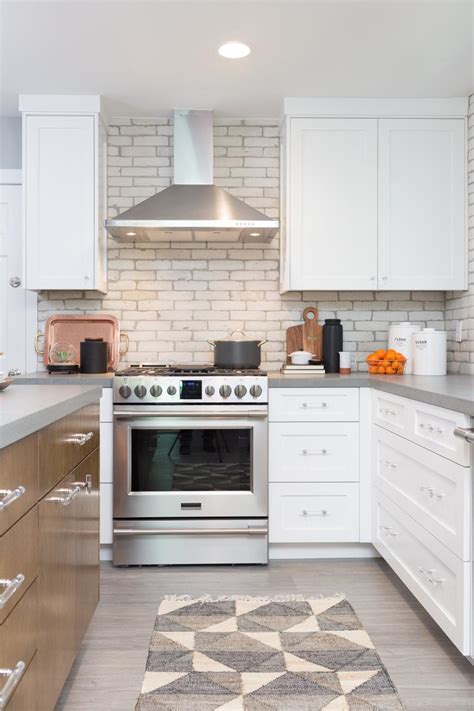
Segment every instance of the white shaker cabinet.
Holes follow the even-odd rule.
[[[107,150],[106,131],[100,115],[100,97],[65,97],[21,96],[20,107],[23,113],[24,220],[26,287],[31,290],[56,289],[77,289],[106,291],[106,236],[103,226],[106,192],[106,154]]]
[[[440,100],[320,100],[286,99],[281,143],[281,291],[342,290],[461,290],[466,288],[467,249],[465,215],[467,172],[466,145],[466,121],[467,103],[464,99]]]
[[[379,190],[378,195],[379,217],[379,271],[378,288],[383,289],[453,290],[466,288],[465,210],[464,206],[466,174],[465,141],[465,123],[463,119],[409,118],[379,120]]]
[[[287,254],[288,262],[285,266],[288,290],[334,289],[369,290],[377,287],[377,119],[329,118],[292,118],[288,124],[286,203]]]

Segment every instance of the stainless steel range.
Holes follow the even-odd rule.
[[[208,366],[133,365],[115,374],[114,385],[114,529],[113,560],[115,565],[218,563],[268,563],[268,474],[267,427],[268,395],[266,374],[259,370],[223,370]]]

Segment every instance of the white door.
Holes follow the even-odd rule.
[[[66,116],[32,115],[26,117],[24,136],[25,155],[26,225],[26,253],[27,287],[31,289],[90,289],[94,282],[96,222],[95,129],[95,118],[91,116]]]
[[[25,290],[22,281],[22,242],[21,219],[21,185],[0,185],[0,352],[4,352],[0,359],[0,371],[18,370],[23,373],[35,369],[35,359],[33,341],[33,336],[36,325],[36,295]]]
[[[379,124],[379,288],[402,290],[460,290],[466,288],[465,189],[466,176],[465,127],[464,119],[382,119]]]
[[[290,162],[290,289],[295,290],[364,290],[376,288],[377,262],[377,119],[315,118],[291,118],[290,139],[291,143]]]

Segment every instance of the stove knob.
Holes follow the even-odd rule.
[[[147,390],[145,386],[143,385],[138,385],[134,388],[134,392],[137,397],[142,398],[146,396]]]
[[[244,385],[240,384],[235,387],[234,392],[236,396],[240,399],[244,397],[247,393],[247,389]]]
[[[175,395],[176,393],[176,387],[174,386],[169,386],[167,389],[167,393],[170,395]]]
[[[209,396],[215,395],[214,394],[215,392],[215,388],[213,386],[209,385],[210,386],[206,386],[205,390],[205,394]]]
[[[158,385],[153,385],[150,389],[150,394],[154,397],[159,397],[162,393],[162,387]]]
[[[119,389],[119,394],[124,398],[128,398],[131,394],[131,388],[127,385],[121,385]]]
[[[232,392],[232,388],[228,385],[222,385],[219,390],[220,395],[224,398],[228,398],[231,394]]]
[[[259,385],[252,385],[250,389],[250,394],[255,398],[259,397],[262,393],[262,387]]]

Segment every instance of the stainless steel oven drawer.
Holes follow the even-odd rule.
[[[128,565],[225,564],[266,564],[268,560],[268,519],[184,519],[182,520],[138,520],[114,521],[113,565]]]

